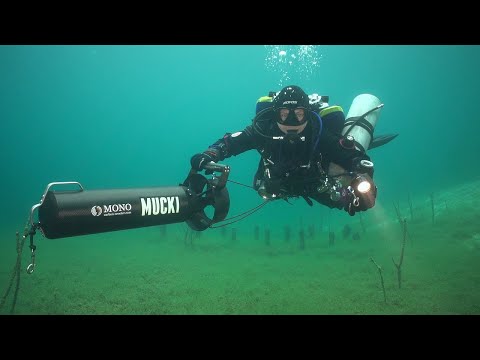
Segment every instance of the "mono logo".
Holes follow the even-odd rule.
[[[179,213],[179,197],[177,196],[158,197],[141,198],[142,216],[146,216],[163,214],[172,214]]]
[[[131,204],[127,203],[128,204],[118,204],[108,205],[104,205],[104,212],[107,213],[115,213],[129,211],[132,209]]]
[[[102,213],[102,208],[99,206],[94,206],[91,208],[91,212],[93,216],[100,216]]]
[[[91,208],[91,212],[93,216],[101,216],[103,213],[103,216],[127,215],[131,214],[132,207],[130,203],[125,203],[127,204],[117,204],[103,205],[103,207],[99,206],[94,206]]]

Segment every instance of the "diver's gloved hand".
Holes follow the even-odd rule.
[[[215,158],[211,155],[205,152],[201,152],[203,153],[194,154],[196,155],[192,156],[191,161],[190,161],[192,169],[199,171],[203,170],[205,165],[210,162],[215,160]]]
[[[359,180],[354,180],[351,185],[351,186],[354,191],[355,196],[358,197],[358,204],[355,198],[352,194],[349,194],[349,201],[345,205],[344,210],[348,212],[350,216],[354,216],[356,212],[365,211],[375,206],[376,199],[377,193],[377,188],[375,184],[369,174],[365,173],[359,175]],[[361,192],[361,182],[366,181],[371,185],[369,191]]]

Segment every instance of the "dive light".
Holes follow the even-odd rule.
[[[368,178],[365,174],[373,175],[373,169],[374,165],[372,161],[366,160],[361,160],[359,166],[361,170],[361,173],[356,175],[356,176],[352,181],[350,186],[357,192],[360,194],[365,194],[369,193],[372,189],[373,185],[370,178]]]
[[[358,175],[352,182],[352,187],[357,191],[362,194],[366,194],[367,193],[371,190],[372,186],[371,182],[364,176],[362,175]]]

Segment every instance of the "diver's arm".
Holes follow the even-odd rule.
[[[251,126],[249,126],[242,131],[233,133],[227,133],[220,139],[209,147],[209,150],[216,150],[218,154],[217,157],[220,161],[224,159],[229,157],[238,155],[244,152],[252,149],[256,147],[257,139]]]
[[[361,160],[371,160],[367,154],[354,148],[345,147],[342,143],[342,136],[333,133],[325,129],[322,132],[320,140],[321,148],[321,152],[332,162],[341,166],[348,171],[357,171]],[[373,178],[373,171],[369,175]]]
[[[230,157],[238,155],[248,150],[255,148],[258,138],[255,134],[251,126],[247,126],[243,131],[232,133],[227,133],[211,145],[204,151],[201,153],[195,154],[191,159],[192,167],[197,170],[202,169],[203,165],[209,161],[218,162]]]
[[[348,148],[342,140],[342,136],[330,133],[327,130],[320,141],[324,140],[324,154],[326,154],[330,162],[339,165],[349,172],[355,173],[348,188],[354,191],[352,194],[349,190],[346,194],[344,191],[343,207],[352,217],[357,211],[365,211],[375,206],[377,192],[377,188],[373,180],[374,169],[372,164],[362,164],[362,160],[371,160],[369,156],[365,153],[354,148]],[[357,186],[362,181],[366,181],[370,183],[370,189],[365,192],[358,189]]]

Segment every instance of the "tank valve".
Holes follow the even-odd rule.
[[[355,140],[353,136],[351,135],[347,135],[340,139],[340,143],[342,146],[343,147],[347,149],[353,149],[355,146]]]

